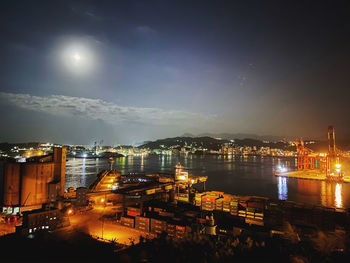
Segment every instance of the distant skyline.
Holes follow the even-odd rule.
[[[0,142],[52,141],[65,144],[89,144],[103,139],[106,144],[130,144],[191,133],[195,135],[206,133],[244,133],[285,137],[326,138],[328,124],[335,125],[337,138],[350,138],[349,116],[350,112],[350,58],[350,6],[347,1],[162,1],[72,1],[14,1],[3,1],[0,13],[1,40],[0,45],[0,109],[1,115]]]

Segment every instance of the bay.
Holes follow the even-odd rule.
[[[131,156],[114,159],[113,169],[119,170],[123,175],[131,172],[144,173],[173,173],[175,165],[180,162],[189,172],[195,175],[208,176],[206,187],[209,190],[214,190],[232,194],[262,196],[274,199],[287,200],[331,207],[344,208],[350,208],[350,184],[309,180],[276,177],[273,172],[277,166],[282,165],[291,170],[296,168],[296,158],[278,158],[254,156],[245,157],[241,156],[201,155],[150,155],[146,156]],[[109,168],[108,160],[104,159],[95,159],[69,158],[66,165],[66,188],[83,186],[87,187],[94,182],[98,173],[102,170]]]

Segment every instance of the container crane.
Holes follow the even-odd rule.
[[[297,152],[297,167],[298,171],[305,171],[310,170],[319,169],[321,173],[325,173],[327,179],[332,180],[343,180],[343,175],[341,171],[341,164],[340,159],[341,155],[340,151],[336,148],[335,139],[335,131],[333,126],[328,126],[328,153],[317,153],[305,146],[303,139],[298,140],[297,138],[295,141]]]

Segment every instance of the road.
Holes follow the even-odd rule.
[[[115,210],[112,208],[95,207],[94,209],[83,213],[82,214],[78,213],[69,217],[70,219],[71,227],[79,230],[89,234],[96,238],[101,238],[112,241],[114,238],[116,242],[121,243],[126,245],[130,245],[133,239],[135,244],[139,242],[139,239],[141,235],[148,238],[153,237],[148,233],[144,233],[134,229],[122,226],[119,224],[106,219],[102,220],[98,219],[105,215],[110,215],[115,214]]]

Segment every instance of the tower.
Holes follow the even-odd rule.
[[[59,190],[59,195],[62,196],[64,195],[65,185],[65,178],[66,158],[66,147],[54,147],[53,151],[54,171],[54,181],[59,182],[60,189]]]

